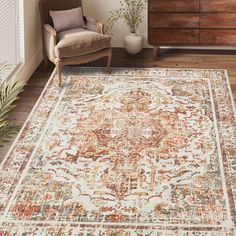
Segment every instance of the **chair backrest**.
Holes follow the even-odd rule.
[[[42,25],[47,24],[53,25],[52,19],[51,18],[49,14],[49,13],[52,9],[53,11],[68,10],[74,8],[81,7],[82,5],[81,0],[40,0],[39,3],[40,14],[41,20]]]

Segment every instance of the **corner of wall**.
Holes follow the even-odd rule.
[[[19,80],[28,81],[32,75],[35,71],[42,61],[43,57],[42,52],[42,47],[41,45],[38,49],[30,59],[23,64],[16,76],[16,80]]]

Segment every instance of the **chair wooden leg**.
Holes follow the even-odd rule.
[[[43,56],[44,65],[44,69],[47,70],[48,64],[48,59],[45,53]]]
[[[62,67],[60,63],[57,63],[56,66],[58,77],[58,81],[60,88],[62,85]]]
[[[107,73],[111,74],[111,66],[112,54],[112,50],[111,48],[108,55],[107,66],[107,70],[106,68]]]

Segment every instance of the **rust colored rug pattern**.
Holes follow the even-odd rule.
[[[188,236],[236,236],[236,127],[235,112],[227,74],[225,70],[154,69],[136,69],[114,68],[111,75],[105,74],[102,68],[83,68],[67,67],[64,72],[64,86],[59,89],[55,74],[53,74],[40,98],[0,168],[0,235],[54,235],[147,236]]]

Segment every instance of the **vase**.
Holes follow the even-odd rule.
[[[129,54],[136,54],[140,52],[141,52],[141,51],[143,47],[143,41],[142,36],[138,35],[135,33],[130,33],[129,35],[125,36],[124,41],[124,46],[126,50]]]

